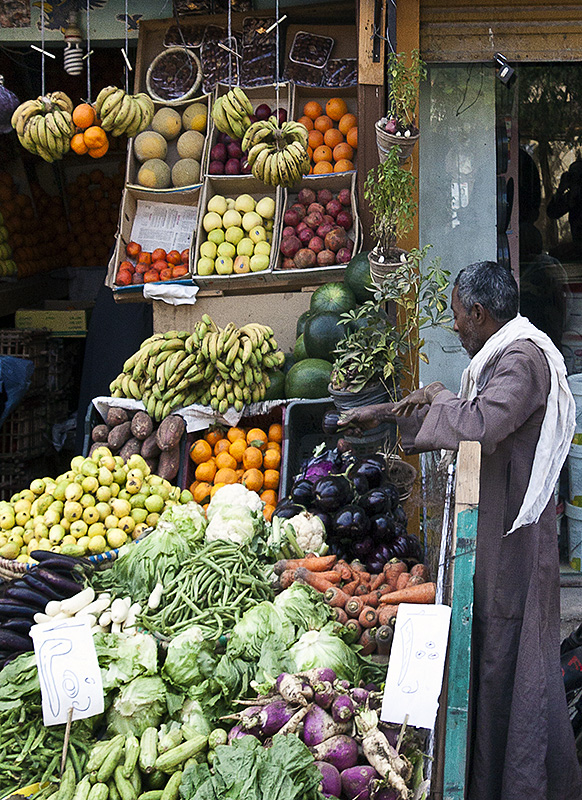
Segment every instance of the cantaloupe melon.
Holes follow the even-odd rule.
[[[158,159],[165,160],[167,153],[167,141],[162,135],[154,131],[146,130],[136,136],[134,143],[134,153],[137,159],[142,163],[150,159]]]
[[[182,117],[182,123],[185,131],[192,130],[202,132],[206,131],[208,109],[206,105],[201,103],[193,103],[184,110]]]
[[[152,121],[152,129],[163,136],[168,141],[176,138],[179,134],[182,128],[182,122],[180,114],[172,108],[165,107],[156,112]]]
[[[148,188],[159,189],[164,189],[170,187],[171,183],[171,171],[169,166],[163,161],[159,159],[150,159],[143,163],[139,171],[137,179],[139,184]]]
[[[171,172],[172,184],[176,187],[188,186],[200,183],[200,164],[197,160],[190,158],[184,158],[177,161],[174,165]]]
[[[190,158],[199,161],[201,160],[204,144],[204,137],[202,133],[192,130],[188,130],[181,134],[177,142],[177,148],[180,158]]]

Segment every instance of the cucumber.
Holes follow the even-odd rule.
[[[202,735],[196,735],[177,746],[158,756],[154,768],[163,772],[171,772],[179,765],[205,748],[207,744],[207,737]]]
[[[91,784],[90,780],[89,775],[85,775],[82,779],[77,785],[74,796],[73,795],[73,800],[88,800],[89,795],[91,790]]]
[[[109,791],[107,785],[102,783],[95,783],[92,787],[87,800],[108,800],[109,795]]]
[[[121,740],[115,743],[108,752],[106,757],[98,771],[96,776],[97,782],[106,783],[113,774],[118,764],[122,757],[124,750],[124,737],[121,737]]]
[[[121,800],[137,800],[137,792],[135,792],[131,782],[123,775],[123,767],[120,765],[116,767],[114,774],[115,785],[120,796]]]
[[[132,734],[128,734],[125,741],[125,758],[123,768],[124,777],[128,779],[130,778],[137,764],[140,752],[140,743],[136,736]]]

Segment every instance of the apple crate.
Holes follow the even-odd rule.
[[[109,263],[105,282],[116,294],[143,292],[143,284],[123,286],[116,286],[115,281],[120,263],[126,259],[126,246],[136,234],[133,230],[139,202],[153,203],[155,212],[152,223],[146,234],[151,238],[139,242],[144,250],[152,251],[154,244],[167,250],[173,249],[172,242],[185,245],[174,249],[190,249],[189,272],[187,276],[171,281],[154,283],[174,283],[191,284],[192,258],[191,247],[197,221],[197,213],[200,195],[200,188],[177,191],[158,197],[156,193],[141,189],[127,188],[124,192],[120,217],[120,223],[116,238],[116,243],[113,255]],[[185,222],[180,212],[179,206],[193,208],[192,222]]]
[[[273,111],[277,106],[277,96],[275,86],[244,87],[243,90],[248,97],[254,109],[265,104]],[[216,145],[221,144],[219,140],[220,132],[213,123],[210,131],[208,153],[206,164],[206,174],[215,177],[231,177],[235,174],[243,176],[240,172],[233,173],[219,172],[214,172],[211,166],[214,162],[220,163],[217,159],[213,159],[213,151],[216,155],[215,149]],[[287,83],[280,83],[279,88],[279,107],[286,112],[286,118],[291,119],[292,115],[292,92],[291,85]],[[217,88],[217,96],[221,96],[227,93],[229,89],[228,85],[220,84]],[[242,160],[243,155],[237,159]]]
[[[326,103],[332,98],[336,97],[344,100],[347,107],[347,112],[358,116],[357,91],[357,86],[343,87],[335,87],[331,88],[302,86],[295,86],[293,105],[293,118],[297,120],[303,116],[303,110],[307,102],[314,101],[320,104],[322,108],[322,115],[325,114]],[[353,159],[354,168],[357,169],[357,150],[354,150]],[[324,177],[328,177],[329,173],[326,174],[313,176],[319,180]],[[334,128],[338,128],[338,122],[334,121]]]
[[[341,191],[348,191],[350,195],[350,205],[344,208],[349,211],[352,218],[352,225],[347,231],[347,236],[353,241],[352,256],[360,251],[362,244],[361,225],[359,217],[356,196],[356,172],[333,174],[315,177],[309,176],[305,178],[299,186],[289,190],[285,190],[281,212],[281,232],[279,238],[279,251],[274,270],[287,274],[294,275],[303,274],[307,283],[310,276],[319,276],[323,273],[327,276],[327,280],[341,280],[346,265],[350,259],[343,260],[338,264],[318,265],[301,268],[297,266],[289,269],[283,266],[284,256],[281,250],[283,239],[283,231],[286,226],[285,221],[285,214],[298,199],[299,193],[302,189],[309,189],[314,192],[317,200],[318,194],[321,190],[328,190],[336,199]],[[303,247],[310,249],[306,242]]]
[[[154,104],[156,112],[163,108],[170,108],[181,115],[191,104],[198,103],[207,106],[207,118],[206,129],[204,133],[204,143],[200,160],[200,172],[199,179],[190,186],[174,187],[163,189],[152,189],[139,185],[137,178],[141,163],[135,156],[134,147],[135,138],[131,139],[128,144],[126,175],[125,179],[127,187],[158,194],[172,194],[202,184],[204,175],[207,170],[207,162],[209,150],[211,119],[210,115],[212,104],[212,95],[207,94],[173,106],[155,102]],[[179,136],[167,142],[167,154],[164,160],[171,169],[180,158],[176,148]],[[185,131],[182,127],[180,135]]]
[[[244,284],[245,280],[255,283],[261,275],[265,276],[271,273],[277,258],[279,242],[280,214],[282,199],[282,189],[278,187],[270,187],[251,176],[230,178],[207,178],[204,184],[199,209],[194,255],[191,263],[193,278],[198,285],[203,286],[216,281],[230,282],[238,287]],[[275,203],[275,214],[273,220],[271,247],[268,266],[264,270],[242,274],[231,273],[225,274],[218,274],[214,272],[209,275],[200,275],[197,270],[201,246],[207,239],[207,233],[204,227],[204,219],[208,209],[208,203],[216,194],[235,200],[241,194],[248,194],[257,202],[266,196],[273,199]]]

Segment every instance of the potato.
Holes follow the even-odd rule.
[[[171,450],[178,445],[186,427],[184,419],[177,415],[171,415],[162,420],[157,430],[156,437],[157,443],[161,451],[166,451]]]
[[[131,421],[127,421],[117,425],[110,430],[107,441],[110,448],[118,452],[128,440],[131,436]]]
[[[144,411],[137,411],[131,422],[131,432],[134,437],[141,441],[145,440],[149,437],[153,430],[153,419]]]
[[[105,424],[101,424],[93,427],[91,435],[92,441],[102,443],[108,441],[109,427]]]
[[[129,416],[126,410],[122,408],[116,407],[112,407],[107,410],[106,422],[109,427],[112,428],[128,421],[129,420]]]
[[[155,430],[143,441],[141,450],[141,454],[143,458],[147,460],[150,459],[157,458],[160,452],[160,449],[157,443],[157,436]]]

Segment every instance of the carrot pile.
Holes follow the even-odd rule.
[[[281,590],[298,581],[305,583],[322,592],[327,603],[334,609],[337,619],[351,631],[354,639],[362,646],[362,653],[366,655],[376,651],[381,654],[387,654],[390,648],[394,623],[399,603],[435,603],[436,584],[429,580],[428,568],[423,564],[416,564],[408,570],[406,563],[395,558],[385,564],[381,573],[373,574],[367,572],[364,565],[358,561],[346,562],[335,555],[319,556],[309,554],[303,558],[282,560],[274,564]]]

